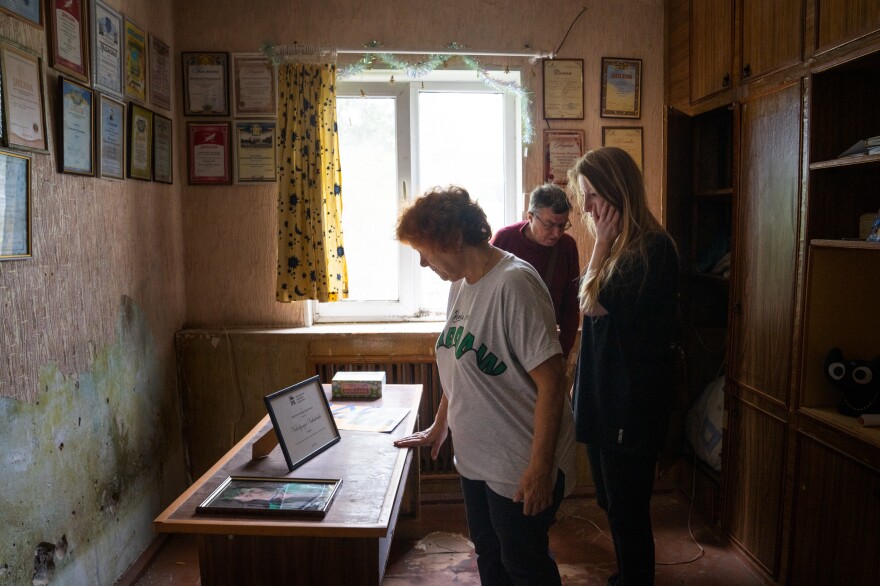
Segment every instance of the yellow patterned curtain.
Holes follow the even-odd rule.
[[[345,299],[348,294],[348,280],[341,225],[342,212],[341,179],[336,118],[336,64],[285,63],[279,66],[278,142],[277,152],[280,169],[278,181],[278,253],[276,299],[281,303],[313,299],[323,302]]]

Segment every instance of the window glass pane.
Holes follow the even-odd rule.
[[[455,184],[465,188],[484,210],[493,229],[504,226],[504,119],[503,96],[499,93],[447,92],[420,91],[418,100],[419,126],[419,179],[422,191],[437,185]],[[422,269],[420,275],[422,286],[422,309],[445,311],[449,284],[442,281],[432,271]]]
[[[349,301],[378,301],[398,299],[399,264],[398,255],[399,245],[394,236],[398,211],[397,200],[397,158],[395,112],[395,99],[391,97],[337,97],[337,114],[342,172],[343,214],[342,222],[349,280]]]

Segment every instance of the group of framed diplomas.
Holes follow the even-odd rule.
[[[276,132],[276,80],[274,67],[266,56],[260,53],[185,52],[181,54],[183,79],[184,115],[207,118],[187,122],[188,180],[190,184],[221,184],[275,182],[277,172],[275,154]]]
[[[584,96],[584,63],[582,59],[546,59],[543,63],[543,114],[545,120],[581,120],[585,119]],[[601,58],[601,71],[600,117],[640,119],[641,97],[641,60],[625,58]],[[584,130],[544,130],[544,180],[559,185],[567,185],[567,171],[585,151]],[[602,146],[616,146],[628,152],[641,170],[643,163],[643,127],[627,126],[602,126]]]
[[[44,3],[0,0],[0,10],[46,31],[50,67],[60,74],[54,80],[56,145],[59,172],[121,180],[131,178],[173,183],[171,119],[147,109],[146,104],[166,110],[171,108],[171,53],[168,45],[119,13],[102,0],[48,0]],[[39,54],[10,43],[0,43],[0,114],[0,146],[48,154],[48,144],[44,65]]]

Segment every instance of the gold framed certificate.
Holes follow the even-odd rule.
[[[275,155],[276,127],[275,121],[264,121],[239,122],[235,123],[235,151],[236,155],[235,180],[239,183],[262,182],[276,182],[276,159]]]
[[[640,170],[643,170],[643,131],[642,127],[602,127],[602,146],[613,146],[618,147],[627,152],[637,164]]]
[[[584,100],[583,59],[544,59],[543,64],[543,111],[545,119],[584,119]]]
[[[607,58],[602,58],[601,101],[600,116],[612,118],[640,118],[641,59]]]

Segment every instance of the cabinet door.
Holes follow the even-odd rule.
[[[732,27],[732,0],[690,0],[690,60],[691,102],[695,102],[729,88],[731,83]]]
[[[880,3],[875,0],[817,0],[817,46],[819,50],[831,48],[854,38],[880,29]]]
[[[803,0],[742,0],[742,64],[741,79],[746,80],[800,61],[802,52],[803,10]]]
[[[738,383],[766,396],[778,404],[788,404],[791,371],[799,233],[798,217],[800,185],[799,164],[801,157],[801,86],[798,82],[740,105],[740,154],[738,163],[739,183],[735,214],[736,229],[732,335],[729,373]]]
[[[733,397],[730,401],[728,424],[728,434],[725,438],[725,450],[729,452],[726,464],[726,492],[724,498],[724,510],[725,526],[729,534],[774,577],[778,577],[782,521],[782,500],[784,484],[786,423]]]
[[[791,547],[790,584],[806,585],[850,584],[855,585],[880,584],[880,481],[880,474],[838,453],[807,437],[803,437],[799,442],[798,473],[795,489],[795,508]]]

